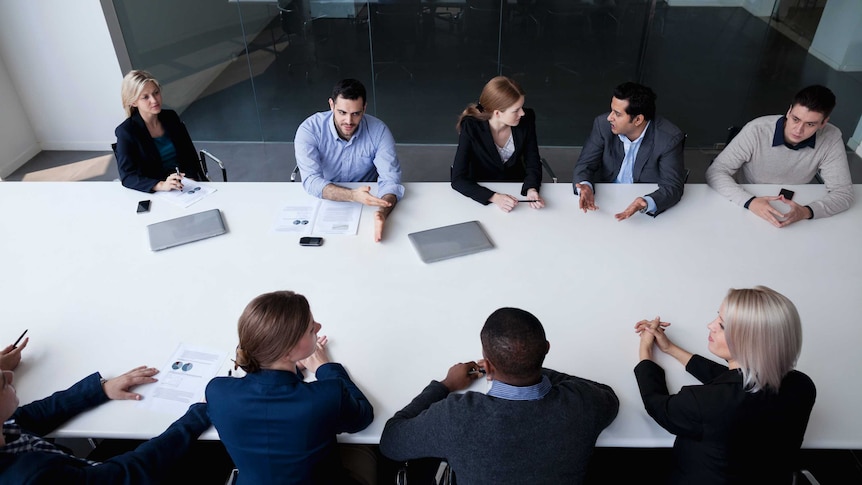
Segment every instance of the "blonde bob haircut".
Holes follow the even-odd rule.
[[[304,296],[291,291],[276,291],[258,296],[247,305],[238,321],[238,330],[239,344],[236,351],[236,364],[249,374],[270,366],[287,354],[296,346],[307,331],[312,319],[312,314],[307,300]]]
[[[456,125],[456,130],[460,133],[461,125],[464,118],[468,116],[485,121],[489,120],[493,114],[495,110],[503,111],[515,104],[525,93],[521,86],[514,80],[505,76],[498,76],[491,79],[484,87],[479,99],[479,103],[470,103],[461,114]]]
[[[151,82],[155,85],[158,90],[162,90],[160,84],[149,72],[141,70],[132,70],[124,77],[121,86],[121,94],[123,106],[127,118],[137,111],[137,108],[132,106],[138,99],[141,93],[147,84]]]
[[[731,357],[741,366],[744,388],[750,392],[758,392],[762,390],[778,391],[782,380],[795,366],[801,351],[802,341],[801,321],[796,308],[790,300],[781,294],[765,286],[757,286],[750,289],[730,289],[724,301],[724,320],[726,340]]]

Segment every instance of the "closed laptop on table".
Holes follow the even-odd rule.
[[[407,234],[410,240],[422,260],[426,263],[430,263],[492,249],[493,245],[478,221],[471,221]]]
[[[150,246],[153,251],[157,251],[227,233],[220,209],[210,210],[152,224],[147,226]]]

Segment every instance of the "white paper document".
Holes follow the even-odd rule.
[[[339,202],[327,200],[319,200],[309,205],[291,205],[283,207],[277,216],[273,227],[273,231],[301,234],[314,234],[319,235],[346,234],[353,235],[357,234],[362,210],[362,204],[351,202]]]
[[[349,234],[353,235],[357,234],[359,222],[362,210],[362,204],[353,202],[338,202],[327,200],[322,200],[315,221],[314,234]]]
[[[287,232],[301,234],[310,234],[314,223],[319,202],[312,203],[314,204],[301,206],[293,205],[283,207],[277,216],[273,229],[279,232]]]
[[[206,386],[211,379],[217,375],[227,357],[225,352],[180,343],[165,365],[159,368],[159,372],[155,377],[159,382],[141,387],[139,391],[143,398],[138,404],[152,410],[179,415],[183,415],[190,405],[203,400]]]
[[[154,195],[160,199],[165,200],[181,207],[186,208],[198,201],[213,193],[218,190],[211,186],[203,184],[187,178],[182,178],[183,190],[173,190],[166,192],[156,192]]]

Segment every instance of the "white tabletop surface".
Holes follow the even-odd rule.
[[[216,183],[217,192],[185,210],[154,198],[151,213],[135,214],[136,201],[152,197],[109,182],[0,183],[0,343],[11,342],[27,327],[31,339],[15,377],[22,404],[68,386],[96,369],[109,378],[139,365],[161,365],[180,342],[221,349],[233,356],[238,315],[253,296],[278,289],[291,289],[306,295],[330,342],[330,357],[343,364],[374,405],[376,419],[364,432],[339,437],[343,441],[377,443],[385,421],[433,379],[442,379],[453,363],[481,358],[479,332],[486,317],[499,306],[517,306],[532,312],[543,322],[551,345],[545,366],[612,385],[620,399],[619,416],[600,436],[598,446],[671,446],[673,438],[644,412],[632,370],[638,360],[634,322],[657,315],[673,324],[668,334],[682,347],[707,356],[707,328],[728,288],[765,284],[785,294],[797,305],[803,321],[804,345],[798,368],[813,378],[819,392],[803,446],[817,448],[862,448],[862,389],[858,375],[862,369],[862,327],[855,321],[862,312],[862,205],[856,204],[844,214],[776,229],[703,185],[688,185],[681,203],[655,219],[641,214],[619,223],[612,216],[653,186],[597,185],[598,212],[580,213],[570,184],[543,185],[547,208],[535,211],[524,204],[507,215],[493,206],[482,206],[439,183],[406,183],[406,195],[391,215],[382,244],[372,242],[372,208],[364,208],[357,236],[327,236],[323,247],[299,247],[297,236],[271,230],[279,209],[287,203],[311,200],[296,183]],[[130,402],[109,402],[65,424],[56,436],[149,438],[163,431],[176,416],[145,410]],[[421,262],[407,238],[409,232],[479,219],[496,246],[495,250],[427,265]],[[229,234],[156,253],[148,250],[147,224],[213,208],[222,209]],[[660,356],[672,391],[695,382],[674,360]],[[800,204],[821,197],[823,185],[791,186]],[[757,194],[778,194],[778,186],[750,186]],[[519,184],[488,184],[515,195]],[[486,390],[484,380],[472,388]]]

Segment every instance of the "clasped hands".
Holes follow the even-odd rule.
[[[636,323],[634,327],[636,333],[640,334],[640,356],[641,360],[647,359],[651,358],[653,344],[659,348],[662,352],[666,353],[669,351],[672,344],[665,334],[664,329],[671,324],[667,322],[662,322],[658,316],[651,320],[642,320]]]
[[[801,220],[806,219],[813,215],[807,207],[800,205],[793,201],[785,198],[782,194],[778,196],[769,196],[755,197],[749,204],[748,209],[756,215],[770,223],[774,226],[780,228]],[[771,201],[778,201],[787,205],[790,209],[787,213],[783,213],[770,204]]]
[[[579,197],[579,208],[585,213],[589,210],[594,211],[599,208],[595,203],[594,193],[591,187],[587,184],[578,183],[574,185],[578,189]],[[646,200],[642,197],[638,197],[622,212],[615,214],[615,218],[619,221],[625,220],[640,211],[648,207]]]

